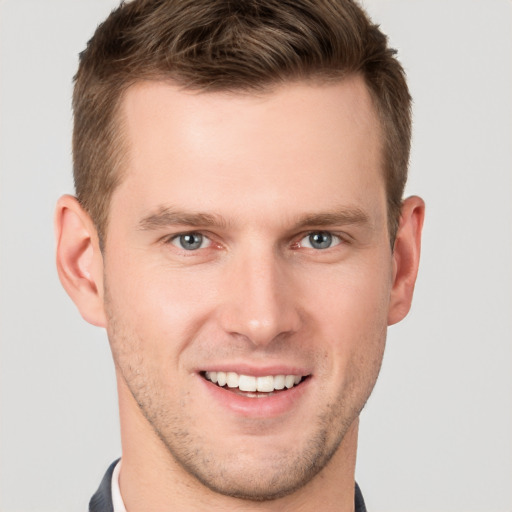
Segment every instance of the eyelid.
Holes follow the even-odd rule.
[[[178,249],[186,252],[191,253],[210,247],[213,243],[212,238],[203,232],[196,230],[192,230],[188,231],[184,231],[163,237],[162,240],[163,244],[172,245]],[[187,235],[199,235],[202,237],[202,241],[201,246],[196,249],[191,249],[187,250],[179,244],[179,238]]]
[[[193,252],[210,247],[215,244],[220,246],[211,235],[199,230],[186,230],[167,235],[161,238],[159,241],[165,245],[172,245],[181,250],[192,253]],[[329,229],[314,229],[303,233],[298,236],[292,246],[295,248],[303,247],[302,241],[315,233],[328,233],[333,239],[333,243],[329,248],[323,249],[324,251],[342,244],[350,244],[352,237],[346,234],[328,230]],[[207,241],[209,245],[193,250],[187,250],[175,243],[181,236],[188,235],[195,235],[197,234],[203,236],[203,241]],[[320,250],[313,247],[305,247],[308,249]]]
[[[295,245],[298,247],[304,247],[303,240],[308,240],[311,235],[318,233],[324,233],[329,234],[332,238],[332,245],[327,248],[323,249],[319,249],[311,246],[311,245],[305,247],[307,249],[311,249],[319,251],[325,251],[338,246],[343,243],[347,243],[347,238],[343,236],[339,233],[327,230],[321,229],[311,230],[301,235]]]

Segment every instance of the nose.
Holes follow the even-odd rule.
[[[249,251],[253,253],[244,257],[235,258],[231,263],[229,271],[224,275],[225,280],[220,291],[222,298],[222,308],[220,312],[220,321],[222,329],[229,334],[241,336],[249,340],[253,345],[263,347],[284,336],[289,336],[300,329],[301,317],[293,284],[293,272],[286,268],[287,264],[271,251],[265,254],[261,251]]]

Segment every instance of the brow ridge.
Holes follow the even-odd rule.
[[[229,223],[224,217],[218,214],[202,212],[189,212],[169,207],[160,207],[156,211],[145,216],[141,219],[138,225],[139,229],[145,231],[158,229],[173,225],[183,225],[195,227],[211,227],[226,228]],[[365,224],[369,223],[369,216],[365,211],[357,207],[343,207],[332,211],[313,213],[307,213],[299,217],[294,224],[294,229],[302,229],[309,226],[321,227],[328,226],[354,224]]]
[[[171,207],[160,207],[157,211],[142,218],[139,223],[139,230],[152,230],[174,225],[200,226],[203,227],[221,227],[223,228],[227,226],[227,221],[221,216],[217,214],[198,212],[189,212],[175,209]]]
[[[333,211],[308,214],[301,216],[295,224],[296,228],[311,226],[315,226],[319,227],[324,226],[328,226],[354,224],[369,224],[369,215],[363,210],[356,207],[348,208],[344,207],[342,208],[333,210]]]

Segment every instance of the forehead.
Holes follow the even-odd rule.
[[[248,94],[219,92],[209,93],[184,90],[166,82],[141,82],[129,89],[124,98],[121,113],[125,131],[127,158],[123,180],[113,197],[128,193],[134,206],[147,209],[168,205],[218,212],[231,207],[241,211],[254,213],[280,204],[281,210],[297,208],[288,198],[295,197],[306,210],[313,211],[320,200],[335,203],[356,203],[357,208],[372,200],[369,189],[377,186],[377,195],[382,196],[384,189],[381,160],[380,127],[369,92],[361,78],[354,76],[332,84],[289,83],[260,94]]]

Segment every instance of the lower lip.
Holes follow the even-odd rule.
[[[284,414],[294,409],[310,385],[311,377],[309,377],[296,386],[292,388],[274,393],[267,396],[257,396],[251,397],[242,395],[225,388],[222,388],[200,376],[198,377],[206,388],[207,393],[216,401],[224,407],[238,415],[255,418],[273,418]]]

